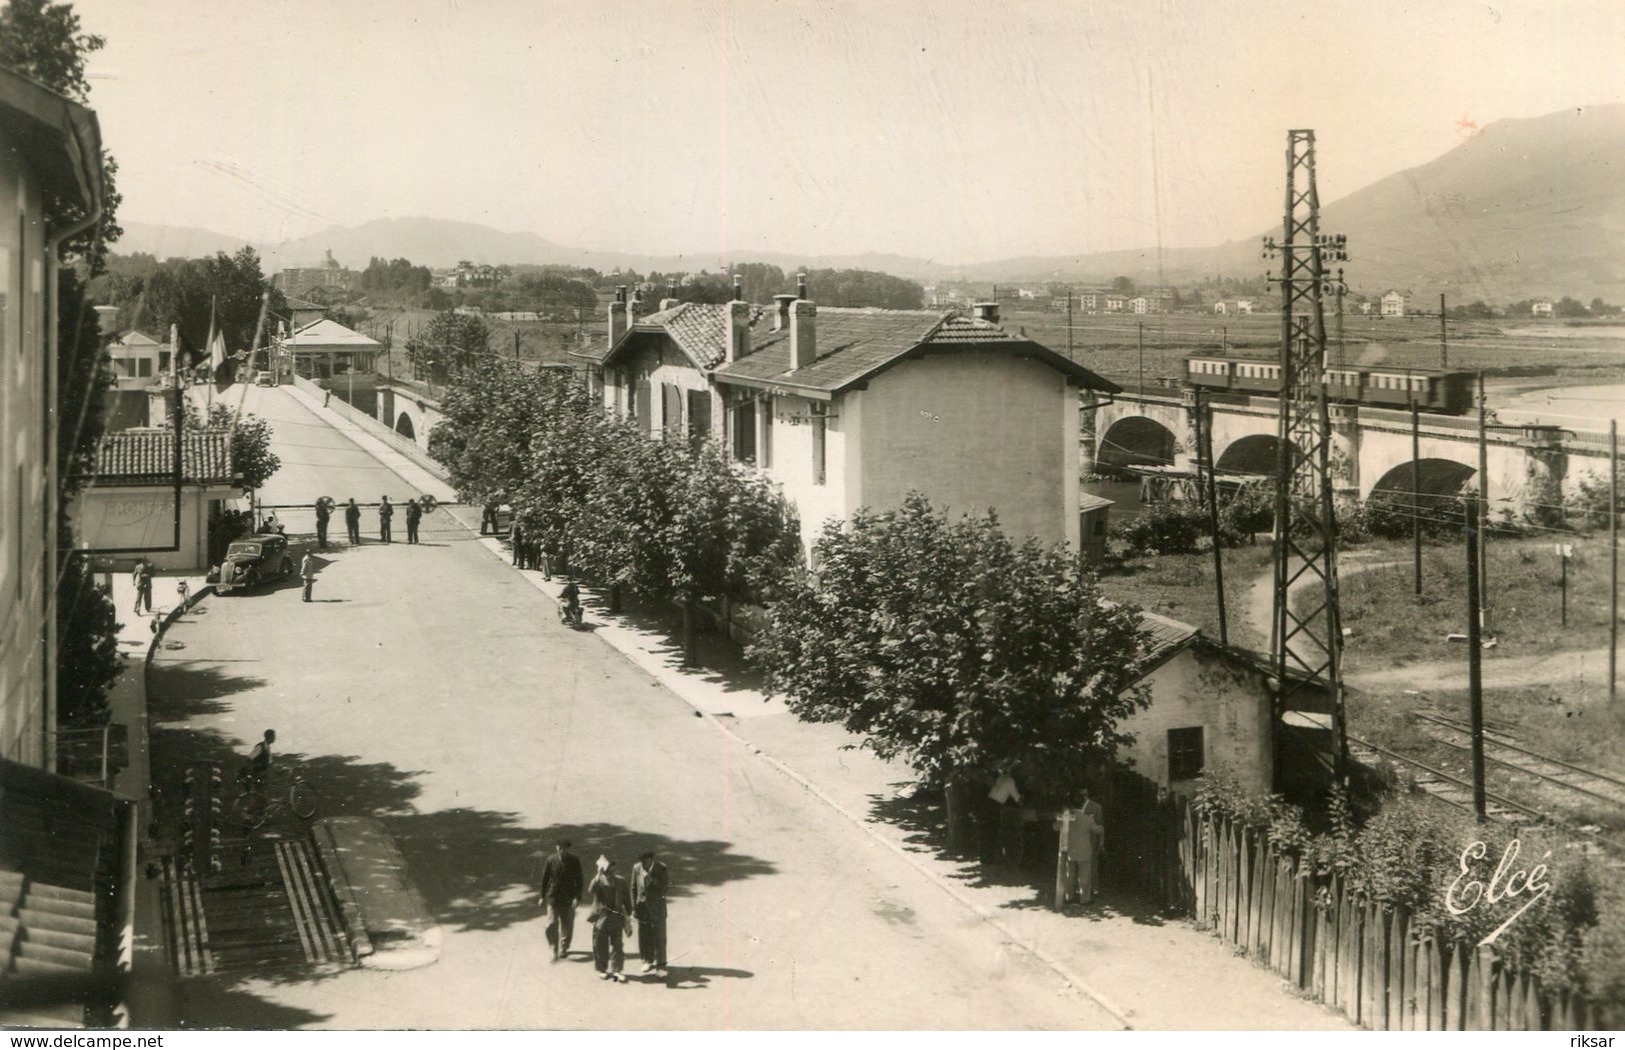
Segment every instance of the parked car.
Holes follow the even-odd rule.
[[[275,385],[273,379],[273,374],[267,371],[262,371],[255,377],[255,385],[268,387]]]
[[[232,542],[229,546],[220,569],[216,592],[223,595],[234,591],[251,589],[267,581],[288,578],[294,574],[295,566],[287,538],[278,534],[257,534]]]

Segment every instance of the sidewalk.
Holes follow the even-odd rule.
[[[1218,1029],[1345,1030],[1353,1027],[1337,1013],[1299,997],[1287,984],[1182,920],[1165,920],[1126,901],[1108,900],[1083,915],[1064,916],[1038,904],[1029,884],[988,881],[980,865],[943,856],[934,843],[937,819],[911,797],[916,775],[904,765],[882,761],[855,746],[860,740],[837,725],[800,723],[779,700],[768,700],[734,665],[738,655],[719,651],[702,668],[681,668],[679,646],[657,626],[637,624],[634,617],[607,617],[595,593],[583,591],[592,631],[722,730],[751,746],[763,759],[868,832],[1019,949],[1035,955],[1131,1028],[1166,1030]],[[555,601],[562,586],[528,570],[521,575]],[[482,545],[506,561],[509,555],[501,540],[483,536]]]

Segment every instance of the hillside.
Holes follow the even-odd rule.
[[[1322,229],[1348,234],[1352,258],[1345,271],[1354,291],[1377,295],[1389,286],[1410,289],[1422,305],[1443,291],[1456,303],[1479,299],[1504,304],[1524,297],[1569,295],[1625,302],[1625,104],[1562,111],[1538,118],[1498,121],[1430,163],[1398,173],[1323,206]],[[717,270],[725,264],[715,252],[656,257],[569,247],[532,233],[505,232],[485,225],[430,218],[397,218],[326,230],[278,245],[258,245],[268,270],[318,264],[329,248],[345,266],[363,268],[370,257],[407,258],[419,264],[445,268],[463,259],[486,263],[575,265],[599,269]],[[889,254],[806,256],[777,252],[750,252],[746,258],[776,265],[874,269],[926,282],[957,277],[986,281],[1066,281],[1104,283],[1121,273],[1141,284],[1182,283],[1213,275],[1254,276],[1264,271],[1256,236],[1212,247],[1164,249],[1160,265],[1156,248],[1065,256],[1016,258],[962,265]],[[203,230],[128,222],[118,251],[192,256],[240,247],[242,241]],[[1259,234],[1278,234],[1278,228],[1264,227]]]
[[[1373,295],[1395,285],[1425,297],[1444,292],[1456,303],[1479,299],[1503,303],[1531,296],[1569,294],[1587,300],[1596,294],[1615,302],[1625,299],[1625,105],[1613,105],[1493,123],[1454,149],[1427,164],[1397,173],[1322,207],[1322,230],[1348,235],[1352,259],[1346,268],[1350,287]],[[1144,284],[1157,282],[1157,252],[1151,247],[1139,251],[994,262],[966,268],[968,274],[979,278],[1104,280],[1123,273]],[[1206,275],[1250,276],[1265,269],[1255,237],[1207,248],[1164,250],[1163,269],[1171,283]],[[1259,233],[1279,235],[1278,226]]]

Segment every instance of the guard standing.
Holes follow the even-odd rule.
[[[345,516],[349,542],[353,545],[359,545],[361,541],[360,529],[361,511],[354,498],[350,497],[345,510]]]
[[[409,499],[405,509],[405,514],[409,544],[415,544],[419,543],[418,530],[422,515],[422,509],[416,499]]]
[[[320,497],[315,504],[315,515],[318,544],[321,549],[326,549],[329,521],[331,514],[331,501],[326,497]]]
[[[391,525],[394,509],[386,495],[381,497],[381,502],[379,510],[380,536],[382,542],[387,543],[392,542],[391,533]]]

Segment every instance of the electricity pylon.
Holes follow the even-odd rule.
[[[1278,759],[1286,714],[1318,707],[1310,698],[1330,699],[1334,775],[1339,786],[1347,783],[1348,752],[1341,670],[1341,627],[1336,566],[1336,525],[1333,500],[1332,445],[1326,387],[1327,341],[1322,297],[1342,285],[1342,270],[1329,277],[1324,264],[1347,259],[1345,236],[1320,234],[1313,130],[1288,131],[1283,240],[1264,239],[1264,255],[1281,257],[1283,274],[1267,279],[1282,286],[1282,311],[1274,553],[1274,614],[1272,628],[1272,664],[1276,684],[1275,729]],[[1296,609],[1289,597],[1297,591],[1302,601]]]

